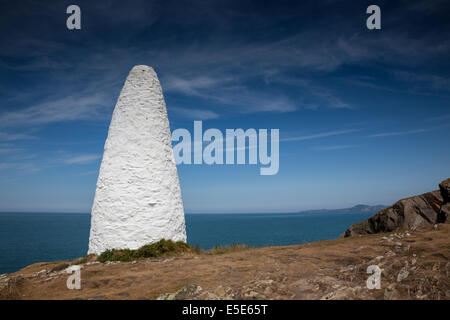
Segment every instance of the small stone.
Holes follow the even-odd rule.
[[[253,291],[249,291],[251,292],[245,294],[244,297],[253,299],[257,299],[259,296],[260,295],[256,292],[252,290]]]
[[[219,296],[223,296],[227,294],[227,293],[226,289],[222,286],[220,286],[216,288],[215,293],[219,295]]]
[[[159,296],[158,296],[156,300],[174,300],[175,294],[166,293],[164,294],[163,294]]]
[[[270,287],[266,287],[265,291],[264,289],[264,293],[267,297],[267,295],[271,295],[273,292],[272,288]]]
[[[260,280],[256,282],[256,285],[259,286],[264,286],[271,285],[274,281],[270,279],[266,280]],[[283,278],[283,282],[287,280],[287,278]]]
[[[195,296],[199,294],[200,291],[202,291],[202,288],[199,286],[195,284],[191,284],[184,287],[177,292],[176,293],[174,299],[179,300],[184,300],[191,299]]]
[[[201,297],[202,300],[231,300],[231,297],[220,297],[217,295],[213,293],[209,292],[204,292]]]
[[[23,274],[19,274],[15,276],[13,276],[9,279],[15,280],[19,280],[23,279]]]
[[[397,282],[400,282],[407,278],[409,274],[409,272],[406,267],[405,267],[401,269],[397,276]]]
[[[43,269],[45,270],[42,270],[33,274],[33,277],[38,277],[42,275],[45,275],[47,272],[47,270]]]
[[[395,300],[400,298],[400,295],[396,288],[396,286],[395,284],[391,284],[385,289],[384,294],[384,299],[387,300]]]

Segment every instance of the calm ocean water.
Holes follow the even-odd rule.
[[[186,214],[187,235],[189,244],[198,244],[201,248],[208,249],[216,245],[227,245],[235,243],[247,244],[252,246],[283,245],[295,244],[336,238],[352,224],[370,217],[374,213],[340,213],[320,213],[280,214]],[[36,262],[70,259],[85,256],[88,248],[90,221],[90,214],[26,213],[0,213],[0,274],[15,271],[23,267]]]

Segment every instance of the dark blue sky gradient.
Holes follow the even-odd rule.
[[[375,204],[390,204],[400,198],[436,189],[438,182],[450,176],[450,19],[450,5],[447,1],[180,1],[28,1],[0,1],[0,211],[51,211],[90,212],[104,143],[113,108],[127,74],[133,65],[146,64],[155,68],[162,84],[172,129],[181,128],[193,129],[193,120],[203,120],[204,128],[280,128],[280,172],[274,176],[260,176],[256,165],[236,166],[182,165],[178,167],[186,212],[283,212],[307,209],[346,207],[360,203]],[[82,30],[69,32],[66,27],[66,7],[71,4],[80,5],[82,13]],[[369,31],[366,27],[366,7],[374,3],[381,7],[382,30]]]

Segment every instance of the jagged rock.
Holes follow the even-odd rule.
[[[447,204],[442,205],[441,210],[439,216],[439,220],[438,222],[442,223],[444,222],[446,223],[450,223],[450,203],[445,203]]]
[[[1,275],[0,278],[0,290],[1,290],[6,287],[7,287],[10,281],[10,278],[9,277],[5,275]]]
[[[24,278],[23,274],[17,274],[19,275],[11,276],[10,279],[13,280],[22,280]]]
[[[443,198],[443,202],[446,203],[450,202],[450,178],[443,181],[439,184],[440,191]]]
[[[435,224],[449,221],[450,211],[449,195],[450,191],[450,178],[440,183],[440,190],[430,192],[420,195],[400,200],[393,205],[378,212],[368,219],[353,225],[344,232],[340,237],[348,237],[356,235],[372,234],[383,232],[390,232],[399,229],[415,230],[426,228],[432,228]]]
[[[441,222],[445,222],[450,223],[450,178],[439,184],[440,191],[443,198],[443,203],[440,210],[438,222],[443,223]]]
[[[185,300],[193,297],[197,295],[202,289],[201,287],[195,284],[191,284],[191,285],[186,286],[181,289],[176,293],[175,298],[177,300]]]
[[[400,270],[397,276],[397,282],[400,282],[404,280],[408,277],[409,273],[408,269],[406,266]]]
[[[361,287],[352,288],[348,287],[340,287],[335,289],[338,289],[336,290],[328,293],[320,298],[322,300],[346,300],[353,299],[355,294],[361,290]]]
[[[167,293],[163,294],[158,297],[157,296],[157,300],[189,300],[194,298],[198,296],[202,289],[201,287],[195,284],[191,284],[182,288],[176,292],[174,293]]]
[[[43,269],[45,270],[42,270],[33,274],[33,277],[38,277],[42,275],[46,275],[47,274],[47,270]]]
[[[155,299],[158,300],[174,300],[175,294],[173,293],[165,293],[160,295]]]

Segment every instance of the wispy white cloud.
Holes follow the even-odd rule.
[[[359,131],[359,129],[349,129],[347,130],[342,130],[330,131],[309,135],[299,136],[295,137],[291,137],[280,139],[280,141],[301,141],[315,139],[327,137],[332,136],[348,134],[353,133]]]
[[[329,151],[336,150],[347,149],[357,147],[354,145],[334,145],[330,146],[318,146],[313,148],[314,150],[321,151]]]
[[[37,139],[35,138],[37,137],[26,134],[18,133],[14,133],[0,132],[0,141],[11,141],[22,140]]]
[[[212,100],[219,103],[233,108],[227,108],[226,111],[232,113],[238,113],[247,114],[264,112],[275,113],[284,113],[296,111],[298,107],[287,97],[280,94],[273,94],[269,93],[246,88],[244,87],[232,87],[228,88],[224,88],[218,91],[216,95],[211,95]]]
[[[99,173],[99,171],[97,170],[91,170],[89,171],[85,171],[87,172],[80,173],[80,175],[85,176],[90,175],[94,175]]]
[[[181,78],[180,76],[171,75],[162,81],[164,84],[164,91],[181,93],[192,96],[198,96],[202,97],[206,96],[200,91],[218,87],[230,82],[233,78],[224,78],[205,76],[199,76],[188,79]]]
[[[75,156],[70,158],[64,159],[64,163],[65,162],[68,164],[85,164],[90,163],[96,161],[100,158],[100,155],[98,154],[85,154],[87,155],[83,155]]]
[[[171,107],[168,112],[173,111],[178,115],[184,118],[196,120],[203,120],[214,119],[219,118],[219,114],[213,111],[209,110],[195,109],[185,108],[175,107]]]
[[[205,109],[196,108],[191,110],[182,105],[168,106],[170,110],[183,117],[202,119],[215,119],[226,113],[247,114],[262,112],[283,113],[291,112],[304,108],[316,109],[324,107],[346,109],[355,107],[333,89],[313,80],[319,78],[310,75],[326,75],[344,65],[365,65],[373,62],[394,63],[400,69],[404,66],[413,66],[447,53],[450,48],[450,40],[444,39],[436,44],[434,37],[413,36],[408,32],[399,32],[374,38],[355,32],[343,21],[339,33],[332,31],[326,32],[320,27],[259,41],[249,40],[245,34],[235,36],[231,42],[220,38],[194,41],[187,45],[169,39],[160,46],[147,47],[143,44],[131,46],[119,43],[101,50],[88,50],[71,45],[63,46],[52,38],[38,38],[30,36],[10,37],[2,53],[7,57],[23,57],[27,61],[20,65],[0,61],[1,67],[23,71],[50,71],[48,80],[58,80],[60,95],[51,97],[42,102],[17,110],[0,112],[0,128],[16,126],[36,126],[65,121],[107,119],[113,107],[116,91],[123,79],[126,69],[137,61],[151,64],[158,68],[165,93],[197,97],[222,106]],[[131,37],[142,28],[146,28],[159,20],[154,5],[146,3],[140,12],[109,4],[108,7],[125,9],[129,15],[107,15],[94,3],[91,13],[102,18],[110,26],[128,21],[131,17],[137,19],[129,35]],[[292,70],[303,76],[295,77],[296,83],[291,85],[301,86],[309,98],[307,102],[296,100],[282,90],[276,91],[270,86],[270,82],[287,83]],[[403,81],[426,82],[441,90],[449,88],[449,79],[435,74],[409,76],[399,71],[398,75]],[[214,18],[227,26],[227,19],[216,6],[212,5],[207,16],[197,16],[198,22]],[[95,84],[95,90],[80,90],[80,79],[85,83]],[[252,80],[264,81],[268,87],[251,86]],[[176,23],[191,25],[193,17]],[[196,14],[197,4],[188,7]],[[54,90],[50,81],[46,91]],[[49,19],[55,19],[46,10]],[[299,137],[304,140],[316,137]],[[151,11],[151,20],[146,16]],[[15,16],[23,15],[16,11]]]
[[[403,81],[410,83],[414,83],[416,86],[420,86],[422,88],[450,92],[450,78],[438,75],[432,74],[420,73],[408,71],[392,71],[395,76]]]
[[[416,134],[426,132],[430,130],[424,129],[416,129],[418,130],[402,131],[391,132],[387,132],[375,134],[373,134],[366,137],[373,138],[382,137],[397,136],[408,135],[412,134]]]
[[[104,98],[100,95],[93,95],[84,97],[74,96],[70,96],[44,102],[19,110],[11,111],[7,111],[0,114],[0,127],[22,126],[33,125],[40,125],[64,121],[83,120],[91,120],[94,118],[98,118],[103,115],[101,111],[108,107],[104,105]],[[4,134],[6,138],[12,138],[19,139],[30,138],[25,135]]]
[[[438,115],[440,116],[432,117],[425,120],[427,121],[435,122],[440,121],[444,121],[450,119],[450,114],[444,114],[442,115]]]
[[[263,88],[252,87],[247,80],[278,81],[274,75],[281,79],[293,70],[303,70],[306,78],[312,79],[311,73],[326,74],[345,64],[365,64],[373,61],[390,62],[400,60],[402,64],[413,64],[448,52],[450,45],[448,40],[441,41],[438,47],[432,43],[433,39],[414,37],[407,33],[398,33],[394,36],[366,37],[365,33],[348,34],[344,37],[318,28],[268,41],[249,41],[244,37],[236,37],[234,41],[222,41],[194,42],[181,50],[174,42],[157,50],[151,49],[115,46],[101,52],[93,50],[87,54],[80,48],[64,47],[48,39],[23,38],[6,47],[6,55],[28,57],[27,65],[15,66],[29,70],[52,71],[52,80],[58,79],[67,84],[63,90],[67,95],[53,98],[27,108],[0,114],[0,127],[8,126],[8,123],[37,125],[70,120],[80,120],[98,118],[108,108],[112,109],[114,103],[104,95],[85,91],[80,94],[72,94],[78,90],[78,86],[69,87],[82,78],[85,82],[95,83],[96,89],[108,87],[123,80],[123,69],[137,61],[150,62],[162,72],[162,81],[164,92],[196,97],[236,108],[227,108],[227,113],[290,112],[303,108],[320,108],[324,107],[348,109],[354,107],[337,93],[321,84],[306,81],[302,84],[311,101],[307,103],[295,101],[283,92],[269,92]],[[438,88],[448,88],[448,79],[431,74],[429,79],[413,78],[417,82],[430,80]],[[139,20],[139,27],[146,27],[158,19]],[[222,113],[212,109],[205,117],[209,118]],[[124,21],[115,17],[107,23],[116,23]],[[142,19],[142,12],[129,12]],[[2,67],[15,67],[3,63]],[[146,5],[144,11],[154,6]],[[387,52],[379,48],[391,48]],[[117,67],[117,61],[121,61],[121,66]],[[101,12],[92,13],[103,16]],[[113,91],[107,91],[108,96]]]
[[[27,162],[0,162],[0,170],[15,170],[31,172],[38,171],[39,169],[33,164],[35,163]]]
[[[16,153],[24,150],[20,148],[4,148],[0,147],[0,154],[9,154]]]
[[[316,83],[310,79],[288,76],[275,71],[265,75],[265,81],[270,84],[274,83],[277,84],[287,85],[297,89],[299,88],[303,90],[308,97],[314,101],[311,103],[302,103],[301,107],[308,109],[317,109],[323,107],[337,109],[354,109],[354,107],[344,101],[335,93],[330,89]]]
[[[298,109],[288,98],[281,94],[277,93],[268,93],[261,90],[250,89],[240,77],[236,76],[229,76],[225,75],[207,76],[188,78],[170,76],[162,81],[164,90],[169,93],[176,93],[198,98],[208,101],[213,104],[233,107],[226,110],[229,113],[247,113],[270,112],[278,113],[291,112]],[[217,115],[217,111],[210,111],[209,115]],[[194,108],[193,112],[198,112]]]

